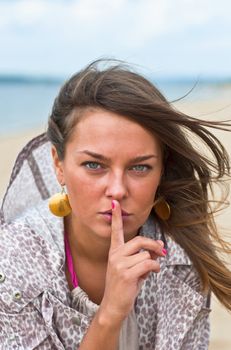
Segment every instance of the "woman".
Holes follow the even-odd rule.
[[[42,135],[33,140],[26,146],[17,159],[8,189],[3,202],[1,216],[2,230],[0,252],[2,257],[0,277],[1,303],[0,335],[1,349],[111,349],[145,349],[166,350],[207,349],[209,340],[210,292],[214,293],[224,306],[231,310],[231,273],[216,253],[221,251],[229,253],[231,248],[219,236],[212,216],[219,206],[213,209],[209,191],[214,182],[220,183],[229,170],[228,156],[222,145],[206,127],[211,127],[229,130],[230,124],[198,120],[176,111],[150,82],[122,65],[113,65],[101,70],[98,66],[100,62],[94,62],[67,81],[55,101],[49,121],[47,135]],[[199,152],[191,140],[202,141],[210,155]]]

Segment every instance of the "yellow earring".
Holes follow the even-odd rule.
[[[169,205],[165,199],[160,199],[162,200],[157,200],[155,204],[154,202],[153,208],[158,216],[158,217],[164,221],[167,221],[169,218],[171,213],[171,209]]]
[[[52,214],[59,217],[63,217],[68,215],[70,214],[72,209],[71,208],[69,201],[68,196],[65,192],[63,185],[61,193],[58,193],[52,196],[49,200],[49,208]]]

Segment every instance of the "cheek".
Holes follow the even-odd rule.
[[[159,180],[155,181],[152,180],[147,184],[141,187],[143,187],[138,192],[136,197],[136,201],[139,203],[137,209],[137,221],[139,225],[142,225],[146,220],[150,214],[151,210],[152,210],[154,201],[155,201],[157,189],[159,184]]]
[[[68,193],[71,206],[74,207],[78,208],[78,211],[82,209],[84,209],[85,210],[87,208],[92,204],[90,203],[94,203],[93,199],[99,198],[98,197],[99,192],[100,194],[100,184],[96,182],[96,180],[89,179],[89,178],[85,176],[87,175],[83,176],[79,173],[78,175],[71,173],[67,178],[66,185]]]
[[[139,193],[139,196],[143,198],[143,200],[148,202],[152,201],[152,202],[154,201],[157,190],[159,183],[159,177],[158,177],[154,179],[151,179],[148,181],[142,184],[142,186],[137,186],[137,193]]]
[[[148,192],[144,192],[141,199],[140,198],[140,203],[142,203],[140,207],[141,207],[141,213],[143,210],[144,214],[145,212],[149,212],[152,208],[153,204],[155,200],[155,191],[150,191]]]

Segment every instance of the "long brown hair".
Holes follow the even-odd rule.
[[[76,124],[84,111],[90,108],[100,108],[111,111],[135,121],[158,137],[163,146],[164,172],[158,191],[158,198],[164,198],[169,204],[171,208],[171,215],[168,221],[164,222],[158,219],[160,227],[176,241],[187,252],[200,276],[204,292],[211,290],[225,307],[231,310],[231,272],[220,256],[220,252],[231,253],[231,246],[221,238],[214,222],[214,214],[223,207],[228,194],[228,189],[225,185],[225,178],[230,176],[229,156],[222,144],[209,129],[214,128],[231,131],[231,126],[230,122],[200,120],[189,116],[176,110],[165,98],[155,86],[145,78],[120,62],[115,63],[100,69],[101,60],[92,63],[65,83],[56,99],[50,116],[47,134],[49,139],[56,148],[60,159],[65,157],[65,146]],[[225,190],[220,198],[211,197],[215,185],[223,185]],[[201,149],[196,148],[197,144],[201,145]],[[202,152],[202,147],[206,148],[206,152]]]

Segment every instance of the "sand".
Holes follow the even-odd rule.
[[[1,137],[0,142],[1,170],[0,187],[0,199],[1,199],[8,183],[11,170],[16,157],[21,148],[33,137],[44,131],[42,127],[40,129],[32,130],[16,134],[11,134]],[[226,90],[225,98],[213,99],[201,102],[197,101],[182,101],[175,104],[177,108],[190,115],[212,120],[231,119],[231,108],[230,104],[231,98],[231,88],[230,91],[230,96]],[[212,298],[211,327],[211,338],[209,350],[231,350],[231,313],[228,313],[219,303],[215,298]],[[231,207],[228,207],[217,219],[219,227],[226,229],[229,235],[229,239],[231,242],[231,224],[230,220],[231,214]],[[215,133],[225,145],[230,155],[231,153],[231,134],[221,131]],[[26,190],[26,183],[25,185],[25,192]]]

